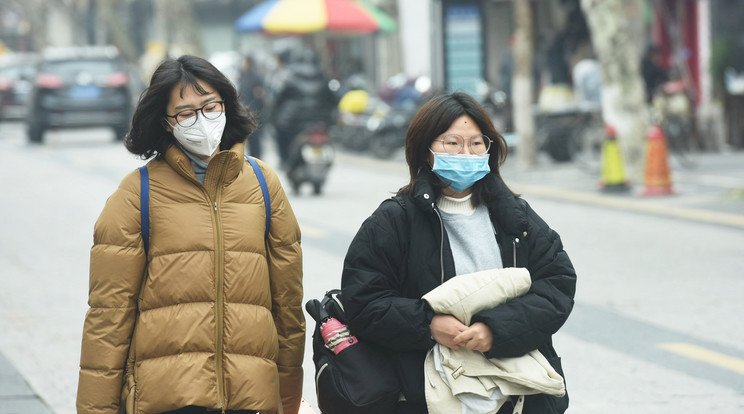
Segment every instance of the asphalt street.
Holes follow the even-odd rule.
[[[675,196],[642,197],[643,183],[635,183],[629,194],[604,194],[597,189],[598,165],[554,164],[543,158],[537,168],[521,172],[510,159],[501,171],[506,181],[559,233],[579,275],[575,310],[554,340],[563,361],[571,403],[569,414],[744,412],[744,331],[737,315],[744,314],[742,267],[744,263],[744,152],[725,152],[697,156],[695,169],[684,169],[670,157]],[[20,124],[0,124],[0,148],[2,195],[0,206],[0,347],[0,413],[74,413],[82,323],[87,307],[87,272],[93,225],[105,202],[125,174],[144,163],[113,142],[113,135],[107,130],[50,132],[43,146],[28,146]],[[323,196],[311,197],[309,188],[290,198],[303,232],[305,300],[320,297],[326,290],[339,286],[343,256],[360,223],[385,199],[406,183],[407,171],[401,152],[389,160],[378,160],[364,155],[339,152]],[[315,406],[312,359],[306,348],[304,397]],[[270,142],[265,161],[277,166]]]

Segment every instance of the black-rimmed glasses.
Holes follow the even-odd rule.
[[[468,142],[470,154],[484,154],[489,151],[492,141],[490,138],[484,135],[476,135],[466,139],[461,136],[454,134],[448,134],[439,139],[433,140],[436,142],[441,142],[443,151],[449,154],[459,154],[463,149],[466,141]]]
[[[213,120],[218,118],[224,111],[224,101],[214,101],[206,104],[203,107],[195,109],[190,109],[181,111],[174,115],[165,114],[166,117],[170,118],[174,118],[177,123],[183,127],[189,127],[194,125],[197,121],[199,111],[207,119]]]

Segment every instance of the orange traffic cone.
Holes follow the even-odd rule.
[[[599,185],[602,191],[609,192],[624,192],[630,190],[625,174],[623,161],[618,144],[616,140],[616,134],[615,129],[608,124],[605,128],[605,139],[602,145],[601,160],[601,176]]]
[[[674,194],[671,186],[671,182],[668,161],[667,145],[663,129],[657,125],[651,127],[647,140],[645,170],[645,189],[641,195],[646,196],[669,195]]]

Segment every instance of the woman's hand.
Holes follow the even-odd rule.
[[[438,343],[452,349],[459,349],[459,344],[455,343],[454,339],[459,335],[468,330],[468,327],[451,315],[435,315],[432,320],[430,327],[432,338]]]
[[[476,322],[453,338],[454,346],[464,346],[470,350],[476,350],[485,353],[491,349],[493,341],[493,336],[489,327],[481,322]]]

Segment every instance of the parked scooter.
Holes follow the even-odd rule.
[[[386,98],[385,102],[380,101],[372,116],[367,122],[367,128],[369,132],[370,152],[378,158],[389,158],[395,150],[405,147],[405,139],[409,124],[424,102],[432,96],[431,81],[427,76],[421,76],[409,79],[399,76],[393,76],[380,91],[380,96]]]
[[[320,195],[333,161],[335,153],[328,135],[328,130],[323,124],[315,124],[304,128],[296,137],[291,145],[286,165],[286,170],[293,192],[298,194],[303,184],[308,182],[312,186],[313,194]]]
[[[406,134],[410,121],[418,110],[418,106],[414,105],[408,105],[400,108],[392,107],[385,105],[379,109],[375,116],[369,119],[367,123],[367,127],[370,137],[370,152],[375,156],[379,158],[388,158],[398,149],[404,147]]]

